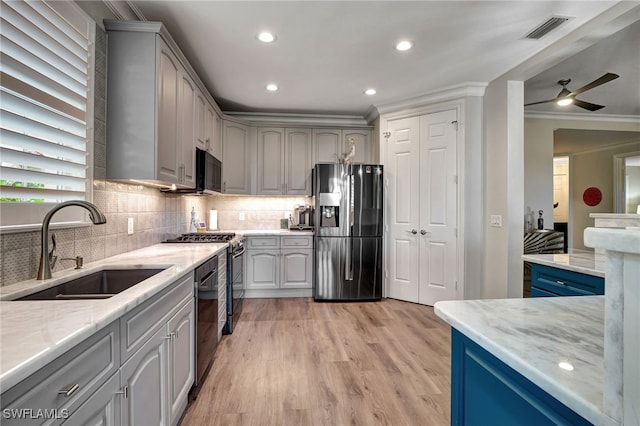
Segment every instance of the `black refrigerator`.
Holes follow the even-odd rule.
[[[315,165],[313,171],[313,194],[315,198],[314,221],[315,226],[314,249],[314,275],[313,296],[315,301],[373,301],[381,299],[382,293],[383,175],[383,165],[319,163]]]

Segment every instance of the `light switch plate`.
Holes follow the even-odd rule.
[[[132,217],[128,218],[127,229],[127,233],[128,235],[132,235],[134,232],[134,218],[130,218]]]
[[[240,221],[244,221],[245,219],[245,213],[243,212],[239,212],[239,219]]]
[[[493,227],[502,227],[502,216],[500,215],[491,215],[490,218],[490,225]]]

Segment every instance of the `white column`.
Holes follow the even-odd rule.
[[[617,229],[605,228],[587,228],[584,233],[585,246],[606,250],[605,293],[604,357],[605,361],[605,388],[603,398],[603,407],[606,414],[625,425],[633,425],[640,424],[640,228]]]

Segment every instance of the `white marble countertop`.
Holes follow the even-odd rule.
[[[580,273],[601,277],[605,277],[606,261],[605,255],[601,253],[593,253],[585,252],[583,253],[557,254],[532,254],[522,255],[523,261],[539,264]]]
[[[53,279],[42,281],[31,280],[0,288],[0,389],[4,392],[82,341],[120,317],[191,271],[211,256],[227,249],[227,244],[208,243],[204,244],[159,244],[90,263],[81,271],[70,269],[55,274]],[[98,300],[11,301],[18,297],[51,287],[65,281],[103,269],[104,268],[168,268],[154,276],[110,298]]]
[[[451,301],[437,302],[435,306],[436,314],[462,333],[565,405],[595,425],[616,425],[615,421],[603,413],[604,371],[604,296],[568,297],[488,300]],[[574,367],[573,371],[562,370],[557,364],[562,361],[568,362]]]

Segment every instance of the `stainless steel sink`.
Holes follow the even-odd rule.
[[[90,299],[105,299],[113,296],[163,271],[165,269],[105,269],[55,286],[17,299],[17,301],[34,300],[67,300]]]

